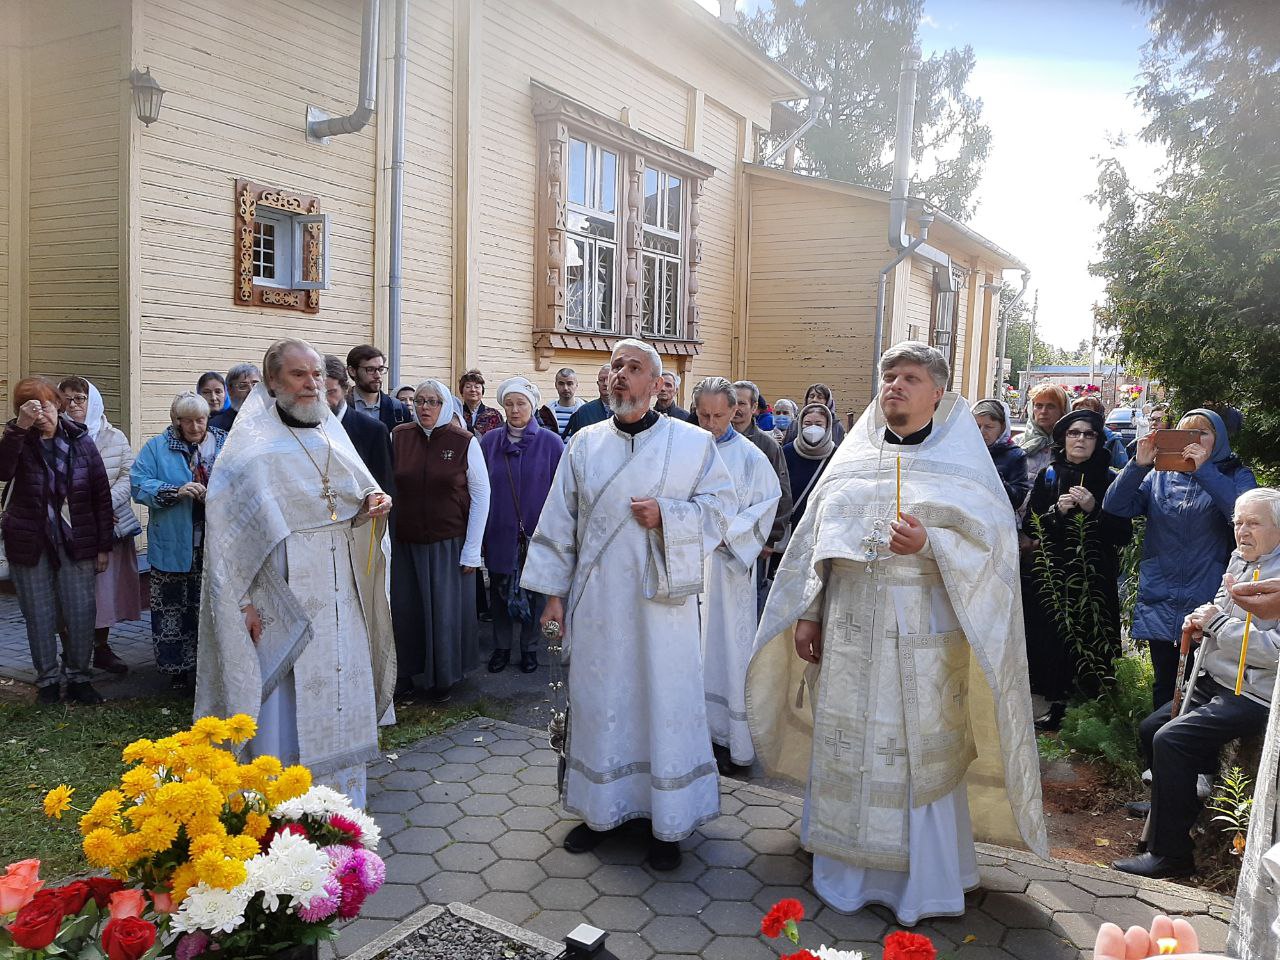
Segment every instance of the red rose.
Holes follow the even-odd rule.
[[[775,938],[782,934],[788,921],[797,923],[804,917],[804,907],[797,899],[784,899],[777,902],[761,921],[761,930],[764,935],[771,938]]]
[[[15,944],[26,950],[42,950],[55,940],[64,916],[62,900],[57,895],[43,896],[38,895],[20,909],[13,921],[7,928]]]
[[[889,935],[885,940],[884,945],[883,960],[935,960],[937,953],[936,949],[930,940],[925,936],[905,931],[898,931]]]
[[[153,923],[136,917],[126,917],[111,920],[104,926],[101,937],[102,946],[110,960],[138,960],[156,943],[157,929]]]
[[[90,890],[90,893],[99,909],[103,909],[108,906],[111,895],[125,888],[123,882],[117,879],[108,877],[90,877],[86,882]]]
[[[84,881],[75,881],[58,888],[53,888],[47,891],[57,895],[62,901],[64,913],[68,915],[75,915],[81,911],[92,894],[89,884]]]

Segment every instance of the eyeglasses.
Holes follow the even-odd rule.
[[[371,375],[383,375],[388,371],[388,367],[384,365],[382,366],[362,366],[358,368],[363,373]]]
[[[444,404],[440,399],[432,397],[434,398],[415,398],[413,401],[415,407],[440,407]]]
[[[66,396],[65,401],[68,406],[86,406],[89,398],[84,395],[75,395],[73,396]]]
[[[1065,434],[1066,437],[1070,439],[1087,440],[1096,438],[1098,434],[1092,431],[1067,430]]]

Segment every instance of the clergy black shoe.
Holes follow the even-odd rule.
[[[94,705],[103,703],[105,698],[88,682],[67,683],[66,693],[68,701],[85,705]]]
[[[37,703],[41,705],[53,705],[59,703],[61,699],[61,692],[59,684],[57,682],[40,687],[37,694]]]
[[[526,674],[534,673],[538,668],[538,657],[536,651],[527,651],[522,653],[520,665],[520,670]]]
[[[1195,872],[1194,861],[1190,858],[1179,858],[1167,857],[1148,852],[1133,857],[1115,861],[1112,865],[1113,869],[1133,875],[1154,879],[1187,877]]]
[[[1129,817],[1137,819],[1144,819],[1150,814],[1151,804],[1149,800],[1128,801],[1124,806],[1125,812]]]
[[[616,832],[618,828],[612,830],[598,831],[591,828],[583,822],[570,830],[563,842],[564,849],[573,854],[585,853],[591,851],[605,839]]]
[[[503,672],[510,662],[511,651],[508,649],[495,649],[490,658],[488,664],[488,672],[493,673]]]
[[[652,837],[649,842],[647,861],[652,869],[663,872],[674,870],[681,864],[682,856],[678,842],[665,841]]]
[[[1039,732],[1053,732],[1059,730],[1066,711],[1066,703],[1055,702],[1050,705],[1048,713],[1035,720],[1034,727]]]

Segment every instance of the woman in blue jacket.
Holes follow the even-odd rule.
[[[1032,478],[1027,476],[1026,453],[1013,442],[1009,423],[1010,413],[1007,404],[998,399],[989,398],[980,400],[971,410],[1014,510],[1018,511],[1026,499],[1032,485]]]
[[[1178,424],[1178,429],[1200,431],[1200,441],[1189,446],[1184,453],[1196,464],[1193,472],[1154,470],[1155,434],[1148,434],[1138,442],[1134,456],[1107,491],[1103,509],[1119,517],[1147,517],[1137,596],[1131,636],[1149,643],[1155,674],[1153,708],[1171,701],[1176,681],[1179,639],[1184,616],[1216,595],[1234,545],[1233,512],[1238,495],[1258,485],[1253,473],[1232,454],[1225,425],[1217,413],[1202,407],[1189,411]]]

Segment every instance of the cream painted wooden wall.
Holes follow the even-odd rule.
[[[23,34],[25,73],[23,127],[26,174],[23,190],[27,199],[26,250],[12,253],[25,258],[27,315],[25,319],[27,372],[58,378],[73,374],[89,377],[102,393],[108,414],[116,417],[120,409],[119,176],[119,97],[123,77],[121,4],[89,0],[54,0],[26,7]]]
[[[140,329],[143,435],[149,435],[167,424],[169,404],[176,391],[193,389],[197,376],[207,368],[224,372],[238,361],[260,362],[266,347],[279,336],[302,336],[323,350],[341,353],[373,336],[374,301],[375,147],[378,117],[360,133],[333,138],[327,146],[310,145],[303,137],[306,106],[311,103],[337,115],[351,111],[358,87],[361,4],[348,0],[293,0],[287,3],[250,0],[146,0],[141,56],[167,91],[162,116],[141,138],[139,198],[142,236]],[[236,306],[232,303],[234,181],[238,178],[318,197],[321,211],[330,215],[330,288],[322,292],[320,315]]]
[[[11,200],[10,125],[13,114],[10,109],[11,84],[10,75],[11,70],[16,74],[21,64],[16,47],[18,41],[17,8],[13,8],[0,15],[0,24],[6,29],[6,36],[0,49],[0,420],[7,420],[10,415],[11,386],[10,373],[17,365],[9,347],[21,347],[18,338],[10,339],[9,332],[11,316],[10,297],[16,285],[11,286],[11,258],[12,250],[10,241],[11,221]]]
[[[880,267],[891,258],[886,238],[886,206],[824,190],[751,178],[751,200],[748,305],[747,372],[771,401],[784,396],[801,403],[808,384],[822,381],[833,389],[842,422],[849,412],[860,413],[870,395],[870,361],[874,328],[876,280]]]
[[[700,322],[700,335],[703,341],[702,351],[691,366],[691,380],[714,374],[736,380],[731,364],[737,300],[734,267],[736,233],[739,220],[738,117],[714,101],[706,100],[702,131],[702,158],[716,165],[717,173],[705,183],[700,208],[699,236],[703,244],[702,261],[698,271]]]

